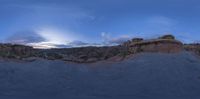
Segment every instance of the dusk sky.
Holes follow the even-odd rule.
[[[186,43],[192,42],[196,42],[200,41],[200,0],[0,0],[0,41],[4,43],[16,43],[29,45],[37,47],[69,47],[91,45],[98,45],[115,44],[121,41],[129,39],[135,37],[139,37],[150,38],[157,37],[164,34],[171,34],[175,35],[178,39]]]

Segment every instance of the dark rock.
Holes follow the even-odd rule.
[[[133,38],[132,41],[132,43],[135,43],[143,41],[143,38]]]
[[[34,52],[32,47],[20,45],[6,44],[0,44],[0,56],[2,57],[13,58],[17,58],[17,59],[25,57],[30,57],[33,53]]]
[[[175,40],[175,37],[172,35],[165,35],[158,38],[161,39],[168,39]]]
[[[188,51],[194,52],[196,54],[200,56],[200,44],[199,43],[196,43],[192,44],[185,44],[184,47],[185,50]]]
[[[87,55],[80,55],[78,58],[86,60],[88,57]]]

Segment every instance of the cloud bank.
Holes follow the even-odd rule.
[[[30,31],[21,31],[14,34],[9,37],[5,40],[6,43],[19,44],[25,45],[32,46],[35,48],[45,49],[54,48],[65,48],[78,47],[95,46],[108,46],[117,45],[122,43],[132,38],[129,36],[124,36],[126,35],[120,36],[115,38],[110,36],[110,34],[105,32],[101,33],[101,37],[103,41],[99,43],[90,43],[84,42],[80,40],[70,40],[66,38],[66,41],[65,38],[57,32],[54,34],[55,30],[54,32],[50,31],[34,31],[28,30]]]
[[[42,37],[34,31],[29,31],[31,30],[27,31],[24,31],[18,32],[14,34],[7,38],[5,42],[9,43],[20,44],[25,44],[25,45],[30,43],[34,43],[45,42],[46,40],[46,39]]]
[[[127,41],[133,38],[133,36],[129,35],[121,35],[117,37],[111,37],[110,33],[104,32],[101,33],[101,37],[103,41],[104,46],[105,45],[109,45],[107,46],[111,45],[115,45],[122,44],[122,43]]]

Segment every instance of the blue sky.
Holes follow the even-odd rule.
[[[110,44],[110,42],[114,43],[115,42],[121,41],[135,37],[139,37],[150,38],[157,37],[164,34],[171,34],[175,35],[178,39],[184,42],[195,42],[200,41],[200,5],[200,1],[196,0],[0,0],[0,41],[2,42],[17,43],[31,45],[41,47],[54,47],[58,45],[61,46],[76,46]]]

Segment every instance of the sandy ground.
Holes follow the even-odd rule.
[[[33,62],[1,61],[0,62],[0,99],[200,99],[200,59],[193,55],[187,52],[177,53],[179,54],[144,53],[120,62],[101,62],[90,64],[84,64],[68,63],[60,61],[52,61],[39,59]]]

